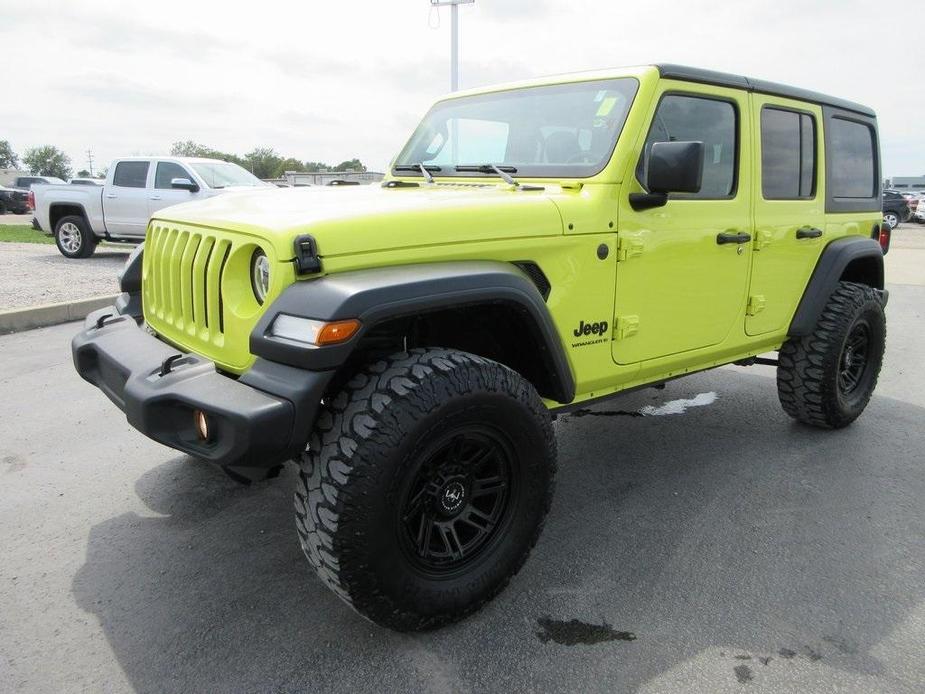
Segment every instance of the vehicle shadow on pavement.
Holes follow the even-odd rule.
[[[794,424],[780,411],[770,378],[717,371],[594,409],[602,416],[565,416],[558,421],[560,472],[555,501],[543,536],[524,569],[500,597],[468,621],[430,634],[402,635],[377,628],[349,610],[314,577],[297,544],[291,500],[295,471],[290,465],[278,479],[242,488],[209,465],[180,457],[153,468],[137,481],[136,490],[152,515],[123,514],[96,525],[89,534],[86,562],[72,582],[79,606],[96,616],[116,658],[136,691],[553,691],[718,690],[746,683],[815,686],[890,681],[895,692],[905,690],[901,664],[905,641],[894,636],[925,598],[922,580],[924,484],[919,465],[924,448],[923,410],[892,399],[876,398],[861,421],[843,432],[821,432]],[[668,416],[619,416],[642,407],[706,392],[717,391],[716,403]],[[628,638],[581,640],[581,625],[600,630],[605,624]],[[568,641],[552,637],[538,625],[562,622],[572,628]],[[885,419],[906,438],[890,441],[877,423]]]

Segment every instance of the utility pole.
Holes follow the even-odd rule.
[[[92,153],[90,149],[88,149],[87,152],[89,171],[90,177],[93,177],[93,158]]]
[[[473,4],[476,0],[431,0],[431,5],[437,7],[445,5],[451,6],[451,44],[450,77],[451,91],[458,91],[458,6],[461,4]]]

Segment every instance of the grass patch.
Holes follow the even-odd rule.
[[[0,225],[0,242],[36,243],[41,244],[54,244],[53,238],[33,229],[30,225]]]

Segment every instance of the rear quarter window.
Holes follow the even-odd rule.
[[[875,117],[831,107],[824,107],[824,133],[826,168],[826,212],[873,212],[882,210],[881,195],[879,149]]]
[[[832,196],[836,197],[855,198],[872,197],[876,186],[875,175],[873,134],[871,128],[864,124],[835,117],[831,122],[830,144],[833,169],[831,173]]]

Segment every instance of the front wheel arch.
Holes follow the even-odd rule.
[[[575,381],[565,349],[542,293],[523,270],[510,263],[491,261],[461,261],[367,269],[340,273],[289,285],[265,312],[250,335],[250,350],[255,356],[309,370],[342,370],[371,351],[379,355],[414,346],[450,346],[494,359],[522,373],[542,396],[566,404],[575,398]],[[272,338],[272,327],[279,314],[328,321],[357,318],[362,326],[360,332],[346,343],[307,350]],[[474,345],[471,340],[463,340],[465,330],[488,333],[487,326],[503,335],[506,351],[485,351],[485,339]],[[412,332],[415,327],[429,330],[429,335]],[[456,316],[455,325],[447,326],[447,317]],[[439,322],[440,330],[430,329]]]

